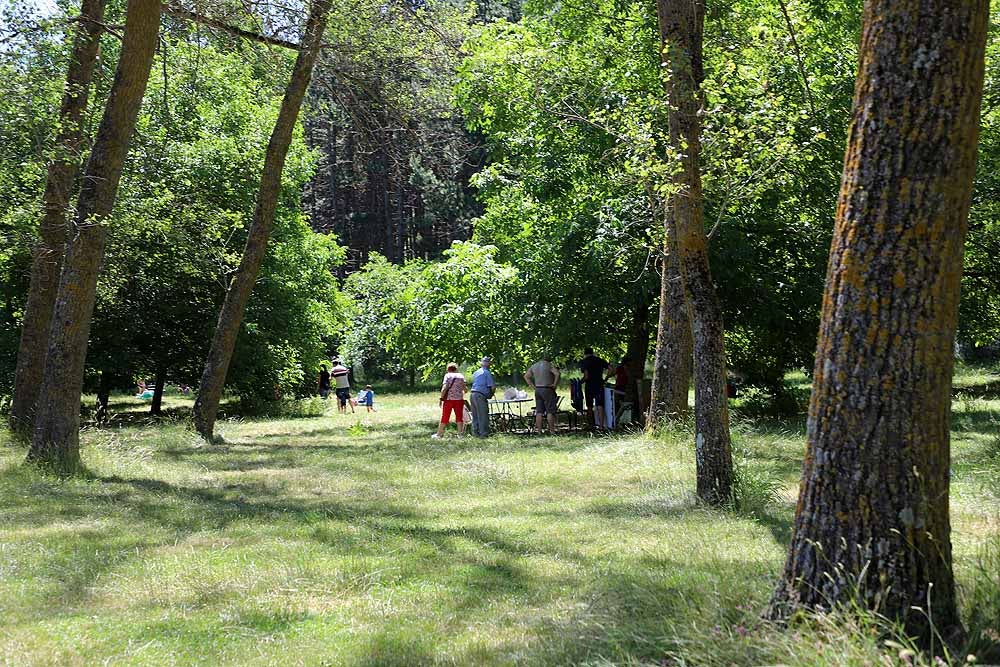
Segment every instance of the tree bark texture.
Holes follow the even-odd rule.
[[[783,577],[773,599],[770,614],[779,619],[798,607],[827,609],[849,599],[903,621],[911,632],[928,636],[927,618],[912,605],[929,611],[937,628],[961,632],[953,582],[949,518],[950,406],[953,353],[963,249],[976,158],[989,0],[867,0],[865,7],[859,69],[823,305],[807,431],[808,441],[792,539]]]
[[[631,402],[634,407],[631,416],[632,423],[641,422],[640,411],[644,410],[643,402],[645,398],[640,391],[649,350],[651,334],[649,323],[649,318],[653,295],[643,292],[633,306],[629,337],[626,352],[626,372],[629,379],[625,392],[624,401]]]
[[[158,39],[160,12],[160,0],[129,0],[121,56],[87,166],[79,198],[75,222],[61,274],[51,322],[47,355],[38,402],[29,459],[69,474],[79,469],[79,417],[85,358],[96,294],[97,279],[106,239],[106,220],[113,207],[128,148],[147,83]]]
[[[109,371],[103,370],[102,369],[96,399],[95,420],[99,423],[104,423],[108,421],[109,417],[109,403],[113,377]]]
[[[669,77],[666,87],[670,105],[669,130],[671,146],[680,156],[680,163],[673,176],[674,191],[669,204],[677,235],[678,261],[691,318],[694,355],[697,493],[704,502],[714,505],[726,504],[732,497],[733,472],[726,389],[726,367],[723,340],[724,333],[721,309],[709,268],[708,243],[704,228],[704,211],[700,167],[700,112],[702,105],[700,85],[703,78],[702,49],[705,7],[704,0],[657,0],[664,70]]]
[[[649,426],[655,428],[664,420],[683,417],[688,411],[688,395],[692,369],[693,347],[691,323],[677,256],[676,231],[671,220],[668,216],[665,220],[666,237],[661,270],[661,288],[657,339],[654,365],[651,402],[648,420]]]
[[[254,215],[241,263],[228,289],[203,373],[194,407],[194,421],[198,432],[207,439],[211,440],[226,377],[245,310],[266,252],[280,192],[283,168],[303,99],[309,84],[314,64],[319,52],[332,0],[313,0],[303,40],[303,47],[299,51],[266,152]]]
[[[166,369],[162,368],[158,368],[155,373],[154,388],[153,396],[151,401],[150,412],[151,415],[162,415],[162,399],[165,387],[166,373]]]
[[[30,436],[33,425],[35,408],[43,375],[51,319],[68,233],[67,223],[72,195],[79,167],[81,150],[84,142],[84,123],[90,88],[102,32],[106,0],[83,0],[67,72],[66,85],[61,104],[53,158],[49,165],[43,200],[43,212],[39,227],[39,240],[33,252],[30,284],[22,326],[10,416],[10,428]]]

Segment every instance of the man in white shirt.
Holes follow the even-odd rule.
[[[331,374],[335,380],[336,394],[338,401],[338,411],[341,413],[346,413],[348,405],[353,414],[354,410],[353,406],[350,402],[350,393],[349,370],[338,357],[332,360],[334,365],[331,370]]]

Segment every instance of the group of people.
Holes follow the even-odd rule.
[[[489,400],[495,395],[496,383],[490,370],[491,360],[489,356],[481,358],[480,367],[472,376],[471,388],[467,387],[465,377],[454,362],[448,364],[442,383],[440,401],[442,412],[437,431],[431,438],[441,438],[453,415],[456,422],[459,436],[464,435],[467,406],[471,417],[473,433],[476,437],[485,437],[489,435],[490,419]],[[605,383],[613,375],[616,379],[616,389],[623,390],[628,381],[627,359],[617,366],[594,354],[593,348],[587,347],[579,364],[582,375],[582,386],[589,423],[606,424]],[[555,434],[557,428],[558,396],[556,391],[562,376],[561,369],[552,362],[551,355],[545,353],[540,360],[532,365],[524,374],[524,379],[535,395],[534,430],[540,433],[545,421],[550,434]],[[470,392],[470,400],[466,402],[465,393]]]
[[[487,355],[480,360],[480,368],[473,373],[471,384],[467,384],[465,376],[454,361],[448,364],[442,382],[439,402],[441,414],[437,430],[431,438],[442,438],[447,426],[454,418],[460,436],[464,435],[467,423],[471,420],[473,436],[488,437],[490,429],[490,412],[489,401],[494,397],[497,385],[490,369],[492,361]],[[580,383],[589,424],[603,425],[606,421],[605,382],[614,375],[617,389],[623,390],[628,381],[626,358],[621,364],[615,365],[596,355],[591,347],[586,347],[579,365],[582,376]],[[562,377],[561,369],[552,361],[550,354],[544,354],[541,359],[528,368],[523,377],[534,394],[534,430],[540,433],[545,423],[550,434],[556,433],[559,402],[557,390]],[[331,368],[322,367],[319,376],[319,392],[324,400],[334,391],[340,413],[353,412],[355,405],[367,408],[369,412],[375,411],[373,386],[368,383],[355,401],[351,399],[350,372],[340,358],[333,358]]]
[[[368,384],[356,399],[351,400],[350,372],[340,358],[333,358],[332,367],[328,370],[325,366],[321,368],[319,376],[319,394],[325,400],[329,397],[331,390],[335,390],[335,395],[338,402],[338,412],[346,414],[349,409],[353,415],[355,405],[365,407],[369,413],[375,410],[373,385]]]
[[[472,422],[473,435],[477,437],[486,437],[489,433],[489,400],[495,395],[496,383],[490,370],[491,360],[488,356],[481,359],[479,368],[473,373],[471,387],[467,387],[465,377],[458,369],[458,365],[452,362],[447,365],[446,373],[443,379],[440,400],[442,414],[436,433],[432,434],[432,438],[441,438],[453,414],[457,425],[459,437],[464,434],[466,421],[465,413],[467,406]],[[470,391],[470,401],[466,403],[465,394]]]

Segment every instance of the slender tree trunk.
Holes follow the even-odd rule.
[[[107,421],[109,417],[109,403],[113,377],[111,373],[102,369],[97,393],[95,419],[99,423],[103,423]]]
[[[677,257],[676,232],[671,219],[667,217],[664,222],[666,237],[661,272],[661,287],[658,330],[654,365],[651,404],[649,408],[648,426],[655,428],[664,420],[681,418],[688,413],[688,395],[692,371],[693,347],[691,323]]]
[[[115,77],[89,159],[79,199],[73,233],[63,265],[51,323],[47,355],[28,460],[50,466],[64,473],[71,473],[79,469],[79,418],[84,366],[96,293],[97,278],[106,240],[106,220],[112,210],[130,141],[146,87],[158,38],[160,0],[129,0],[123,45]]]
[[[826,608],[852,600],[903,621],[911,632],[929,637],[927,611],[937,629],[960,633],[951,562],[949,507],[951,378],[962,258],[976,157],[988,11],[988,0],[867,0],[865,8],[859,70],[823,306],[807,432],[808,440],[794,529],[784,575],[772,601],[771,616],[782,617],[799,607]]]
[[[669,76],[667,90],[671,108],[669,126],[671,146],[681,155],[681,163],[673,178],[675,192],[670,199],[670,212],[676,227],[679,266],[685,289],[692,325],[694,357],[697,485],[698,497],[709,504],[720,505],[729,501],[732,495],[733,474],[726,388],[726,367],[723,341],[724,333],[721,309],[709,268],[707,239],[704,229],[704,215],[699,161],[702,64],[702,40],[705,8],[704,0],[657,0],[664,69]]]
[[[383,142],[382,157],[382,169],[380,173],[380,209],[383,221],[383,238],[381,250],[385,257],[391,262],[395,262],[395,246],[393,230],[392,208],[390,198],[391,177],[389,171],[389,159],[388,150],[385,144],[388,140],[387,133],[383,131],[381,137]]]
[[[405,263],[405,228],[404,209],[405,187],[404,172],[401,166],[397,166],[396,175],[397,186],[396,195],[396,255],[400,264]]]
[[[30,284],[22,327],[10,416],[11,429],[27,435],[33,427],[35,408],[42,380],[50,325],[68,233],[67,224],[71,198],[78,170],[84,135],[85,112],[88,104],[89,91],[103,29],[103,18],[106,0],[83,0],[67,74],[67,80],[59,115],[59,130],[55,143],[55,153],[49,166],[43,201],[43,214],[39,228],[39,241],[33,252]]]
[[[166,368],[157,368],[155,375],[154,388],[154,392],[151,403],[150,410],[150,415],[158,415],[162,414],[162,399],[165,386],[166,372]]]
[[[254,215],[241,263],[226,295],[206,363],[194,408],[194,421],[198,432],[207,439],[212,439],[218,408],[232,355],[248,301],[265,255],[280,192],[283,167],[303,99],[309,84],[314,64],[319,51],[332,0],[313,0],[301,48],[298,53],[290,80],[267,148]]]
[[[332,117],[328,122],[327,139],[327,189],[328,193],[327,212],[329,216],[329,225],[336,225],[338,218],[337,198],[338,194],[337,182],[338,178],[337,143],[337,123]]]
[[[640,392],[642,382],[649,350],[651,334],[649,323],[649,317],[652,297],[644,292],[633,308],[632,319],[626,353],[626,371],[629,379],[625,392],[625,401],[631,402],[634,407],[630,418],[633,423],[641,421],[639,416],[644,408],[643,403],[644,398]]]

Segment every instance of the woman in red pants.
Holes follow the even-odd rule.
[[[447,365],[447,371],[443,380],[440,401],[442,408],[442,416],[436,433],[431,438],[441,438],[450,419],[450,415],[454,413],[460,438],[464,433],[464,395],[467,390],[464,375],[458,371],[457,363],[452,362]]]

